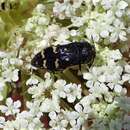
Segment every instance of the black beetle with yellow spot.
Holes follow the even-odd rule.
[[[74,42],[69,44],[63,45],[59,45],[55,47],[49,47],[35,55],[31,62],[32,66],[43,69],[46,69],[50,71],[58,71],[63,70],[71,66],[79,65],[80,69],[81,68],[81,64],[89,64],[87,65],[91,66],[94,60],[96,54],[95,49],[95,47],[87,42]]]

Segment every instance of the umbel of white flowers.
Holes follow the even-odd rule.
[[[0,50],[0,100],[2,103],[0,106],[0,111],[2,114],[0,117],[0,128],[4,130],[82,130],[130,130],[130,118],[127,113],[130,112],[130,99],[127,95],[127,89],[125,85],[130,83],[130,66],[127,60],[122,53],[128,50],[128,45],[127,40],[130,30],[129,24],[130,18],[129,0],[51,0],[41,1],[37,0],[36,7],[32,10],[30,15],[21,22],[25,23],[21,26],[14,26],[15,36],[10,33],[6,34],[11,37],[5,49]],[[30,65],[32,57],[42,50],[50,46],[54,46],[68,44],[74,41],[81,41],[83,40],[87,41],[95,45],[96,51],[96,56],[94,64],[89,69],[84,65],[79,75],[83,77],[82,82],[75,75],[68,71],[67,76],[55,75],[59,78],[55,81],[54,78],[48,71],[43,75],[43,71],[38,73],[37,70],[31,72],[32,69],[37,69]],[[6,31],[6,23],[0,14],[0,27],[1,31]],[[21,6],[24,2],[25,7],[30,11],[30,6],[26,5],[26,1],[22,0],[20,2]],[[17,4],[17,0],[9,0],[9,5]],[[13,11],[9,8],[10,13],[17,12],[14,7]],[[67,80],[68,76],[73,77]],[[22,91],[18,93],[17,89]],[[23,6],[18,10],[22,10]],[[18,24],[15,21],[13,23]],[[116,48],[112,47],[116,45]]]

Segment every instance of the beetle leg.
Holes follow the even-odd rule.
[[[93,65],[94,59],[94,58],[87,64],[89,68]]]
[[[81,72],[81,63],[79,63],[79,69]]]

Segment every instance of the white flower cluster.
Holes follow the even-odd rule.
[[[41,115],[42,117],[42,112],[39,112],[39,110],[37,108],[39,104],[38,102],[30,103],[28,101],[27,105],[28,109],[31,109],[28,111],[24,111],[20,112],[21,102],[18,100],[14,102],[13,101],[11,98],[8,98],[6,101],[6,105],[8,106],[0,105],[0,109],[2,113],[5,113],[6,117],[1,117],[0,120],[0,128],[3,128],[3,130],[32,130],[32,129],[35,130],[42,130],[43,126],[40,120]],[[5,121],[5,118],[9,118],[11,119],[7,121]]]
[[[8,121],[4,122],[4,118],[3,118],[1,123],[2,123],[1,129],[2,127],[3,129],[4,130],[10,130],[8,129],[13,130],[33,130],[31,129],[36,130],[45,130],[42,128],[42,124],[39,119],[40,118],[35,117],[30,113],[26,111],[23,111],[23,112],[17,115],[16,120]]]
[[[88,80],[87,81],[86,86],[91,89],[88,90],[92,93],[98,94],[97,95],[99,96],[103,94],[108,97],[110,98],[112,97],[106,94],[110,94],[108,92],[109,89],[114,90],[112,91],[121,95],[124,94],[126,94],[126,89],[124,88],[122,88],[122,86],[125,82],[129,81],[129,74],[128,69],[127,70],[125,74],[124,71],[125,73],[123,66],[121,65],[117,62],[114,61],[117,60],[121,59],[121,56],[119,52],[117,51],[113,52],[109,53],[108,54],[109,59],[107,64],[100,67],[94,67],[89,70],[89,72],[84,72],[83,75],[84,79]],[[130,67],[129,65],[125,65],[125,69]],[[114,54],[116,55],[113,55]]]
[[[41,41],[39,41],[41,42],[37,44],[37,48],[41,48],[39,49],[44,48],[45,48],[49,46],[53,46],[53,45],[55,46],[59,44],[65,44],[69,43],[68,38],[70,37],[70,33],[68,29],[63,27],[58,26],[60,25],[53,24],[49,26],[45,31],[45,35],[43,36]]]
[[[68,17],[70,17],[71,23],[72,21],[72,26],[81,27],[83,26],[85,30],[85,31],[81,29],[82,33],[83,31],[87,37],[88,40],[96,42],[96,43],[101,41],[102,40],[107,40],[104,42],[110,43],[114,43],[118,41],[118,39],[122,41],[126,41],[127,39],[127,28],[128,23],[125,23],[128,21],[123,20],[122,21],[123,17],[129,17],[126,15],[128,11],[127,12],[128,5],[127,1],[121,0],[87,0],[63,0],[60,1],[56,1],[54,4],[54,6],[53,11],[54,15],[59,17],[59,19],[64,19]],[[83,8],[82,13],[81,10],[79,8]]]
[[[100,130],[100,124],[105,129],[102,130],[109,128],[114,128],[117,118],[121,119],[120,111],[116,110],[121,107],[124,102],[122,101],[125,101],[125,103],[128,108],[127,110],[129,109],[128,104],[129,106],[129,100],[127,99],[128,101],[121,99],[120,96],[125,95],[125,93],[115,92],[117,91],[113,92],[108,90],[109,87],[102,83],[96,84],[94,85],[95,89],[91,87],[89,88],[90,94],[87,96],[85,96],[81,98],[81,89],[79,84],[79,86],[75,84],[68,84],[63,80],[58,80],[55,82],[51,78],[49,73],[45,73],[45,80],[43,80],[38,77],[34,75],[27,81],[27,85],[29,85],[30,86],[28,90],[29,93],[32,94],[33,101],[27,103],[26,105],[28,109],[28,111],[23,111],[19,114],[19,108],[21,105],[20,101],[13,102],[11,98],[7,98],[7,106],[5,106],[1,105],[0,108],[1,112],[6,114],[7,115],[11,115],[16,114],[15,119],[16,120],[6,121],[6,123],[4,118],[1,118],[0,122],[1,126],[0,127],[4,130],[10,129],[23,130],[21,129],[29,130],[33,129],[36,130],[40,130],[45,129],[43,124],[41,123],[40,119],[46,112],[49,113],[49,119],[50,117],[49,126],[51,127],[50,130],[62,130],[60,129],[69,130],[67,129],[74,130],[78,130],[87,123],[87,120],[91,120],[95,118],[94,124],[91,126],[93,130],[96,126],[96,124],[99,130]],[[69,103],[74,103],[77,97],[78,100],[75,102],[77,102],[74,106],[74,107]],[[112,120],[111,121],[111,116],[117,117],[116,120]],[[109,124],[113,126],[105,126],[105,123],[109,123],[107,122],[112,122]],[[67,102],[63,100],[67,97]],[[117,114],[111,114],[115,112]],[[117,126],[120,128],[123,126]],[[105,96],[103,100],[103,95]],[[64,104],[59,104],[62,102]],[[99,120],[100,122],[99,125],[98,124]],[[67,127],[71,126],[71,128]],[[100,120],[98,119],[101,118]]]
[[[0,109],[3,114],[4,112],[6,116],[10,115],[14,115],[20,112],[20,109],[19,109],[21,106],[21,102],[20,101],[12,102],[14,101],[10,98],[7,98],[6,103],[7,106],[1,105],[0,104]]]
[[[49,17],[45,14],[43,13],[45,9],[45,8],[46,7],[41,4],[39,4],[34,10],[34,15],[30,18],[28,19],[26,24],[25,27],[25,31],[36,34],[36,36],[41,38],[42,37],[44,36],[45,30],[47,26],[48,25],[50,20],[49,21]]]
[[[18,66],[19,66],[23,64],[22,60],[21,60],[18,58],[11,58],[8,54],[7,57],[3,58],[0,65],[1,65],[2,71],[1,76],[5,82],[13,82],[11,81],[15,82],[18,81],[19,77],[18,78],[19,71],[20,70],[15,67]]]
[[[130,110],[130,104],[129,106],[130,99],[128,98],[124,98],[127,92],[126,88],[123,87],[123,84],[127,82],[129,82],[130,77],[129,75],[129,71],[130,65],[126,64],[126,65],[119,64],[119,62],[118,62],[121,58],[122,57],[119,52],[119,51],[116,50],[109,53],[108,54],[108,59],[107,64],[99,67],[94,67],[90,68],[89,72],[83,72],[83,78],[87,80],[86,85],[86,87],[90,90],[88,90],[93,98],[95,98],[95,101],[91,108],[94,115],[96,115],[96,117],[98,117],[95,121],[92,126],[92,128],[99,130],[102,129],[102,130],[107,129],[107,127],[109,127],[111,129],[116,128],[121,129],[123,125],[123,121],[120,116],[121,116],[121,111],[119,114],[117,110],[120,106],[120,108],[125,110],[128,111]],[[111,120],[109,120],[110,116],[114,116],[113,112],[117,113],[117,119]],[[118,126],[116,122],[121,122],[120,126]],[[91,106],[86,106],[84,107],[88,108]],[[105,124],[109,124],[106,128]]]
[[[3,96],[5,95],[1,93],[5,93],[2,91],[5,91],[7,88],[8,90],[7,85],[6,83],[10,83],[12,82],[14,83],[18,81],[19,80],[19,76],[20,70],[19,71],[18,66],[20,66],[24,63],[23,62],[20,58],[16,58],[16,54],[13,54],[16,52],[11,53],[7,53],[7,52],[0,51],[0,100],[3,100],[4,98]],[[12,87],[17,87],[15,86],[14,86]]]
[[[74,84],[70,83],[71,84],[66,84],[66,81],[62,80],[57,80],[55,83],[53,80],[50,76],[49,73],[46,73],[45,76],[45,82],[44,80],[38,81],[38,79],[34,79],[33,75],[27,82],[28,85],[32,85],[31,86],[28,90],[28,93],[32,95],[32,98],[36,99],[34,100],[39,100],[41,102],[41,106],[40,109],[44,112],[57,111],[57,113],[60,109],[60,104],[59,106],[60,100],[60,98],[64,98],[63,99],[67,98],[67,100],[69,103],[73,103],[77,99],[79,100],[81,97],[81,86],[79,85]]]
[[[36,5],[36,6],[32,12],[32,17],[28,18],[23,28],[19,30],[21,34],[17,37],[15,33],[15,38],[9,43],[8,53],[0,50],[0,100],[7,98],[5,101],[5,105],[1,104],[0,109],[2,116],[0,116],[0,129],[7,130],[82,130],[130,130],[130,117],[127,115],[130,111],[130,99],[127,95],[127,89],[125,85],[130,83],[130,66],[126,61],[120,51],[121,48],[128,45],[126,44],[117,44],[116,50],[110,43],[114,43],[118,41],[124,43],[127,39],[127,35],[129,31],[129,25],[128,21],[130,15],[129,12],[129,0],[51,0],[47,0]],[[69,78],[68,83],[64,78],[64,73],[61,77],[57,74],[51,74],[47,71],[43,78],[40,70],[30,70],[31,66],[30,63],[33,55],[42,50],[50,46],[54,46],[66,44],[75,41],[83,41],[85,40],[95,44],[96,54],[95,62],[89,69],[83,68],[80,76],[75,75],[82,84],[72,83]],[[18,89],[22,91],[18,94],[23,96],[23,99],[13,100],[13,93]],[[19,72],[21,72],[22,77],[19,77]],[[9,86],[12,86],[8,89],[4,89]],[[20,84],[18,88],[16,84]],[[53,77],[57,75],[56,79]],[[3,24],[1,20],[1,24]]]
[[[76,99],[76,98],[80,99],[81,97],[81,93],[82,89],[81,91],[81,85],[71,84],[73,83],[67,84],[66,85],[66,81],[62,80],[57,80],[59,81],[55,82],[54,87],[56,88],[55,93],[56,94],[60,97],[63,98],[67,98],[67,100],[69,103],[73,103]]]
[[[71,18],[71,17],[75,15],[78,8],[80,8],[81,4],[82,4],[83,0],[60,0],[62,1],[56,0],[54,4],[53,11],[53,12],[56,17],[57,15],[59,19],[65,19],[67,17]]]
[[[127,39],[126,34],[127,36],[127,29],[125,25],[127,24],[122,19],[126,13],[126,8],[128,7],[128,3],[125,1],[121,0],[97,0],[95,1],[93,0],[93,5],[94,3],[95,8],[98,6],[103,10],[102,13],[98,12],[97,9],[95,9],[95,12],[91,12],[89,18],[87,17],[86,18],[88,25],[88,27],[86,29],[86,34],[90,41],[98,42],[102,40],[100,39],[105,39],[109,42],[107,43],[114,43],[118,41],[119,38],[122,41],[126,41]],[[88,16],[88,10],[85,15]]]
[[[81,90],[80,85],[72,84],[65,84],[67,83],[63,80],[58,80],[55,82],[52,80],[49,73],[46,73],[45,76],[45,80],[43,80],[37,77],[38,76],[33,76],[27,81],[27,85],[29,85],[30,86],[28,90],[29,93],[32,94],[32,98],[35,99],[31,102],[27,102],[27,104],[26,105],[29,111],[24,111],[20,112],[19,108],[21,105],[20,101],[19,100],[15,102],[10,98],[8,98],[6,102],[7,106],[1,105],[0,108],[1,112],[8,116],[10,115],[14,115],[13,120],[5,122],[4,118],[1,118],[1,128],[5,129],[3,130],[10,129],[14,130],[12,129],[20,130],[24,129],[26,130],[30,130],[34,129],[35,130],[39,130],[43,129],[44,124],[41,123],[40,119],[47,111],[47,113],[50,112],[49,117],[50,115],[50,118],[54,118],[50,121],[50,126],[52,126],[52,129],[61,129],[61,126],[59,125],[63,124],[63,128],[65,127],[64,123],[65,123],[67,128],[67,117],[63,116],[65,117],[63,119],[60,113],[62,113],[60,109],[60,98],[65,98],[65,94],[67,99],[67,101],[72,103],[75,102],[76,98],[79,100],[81,97]],[[54,112],[59,114],[56,116],[51,117],[51,116]],[[58,94],[60,93],[64,93],[64,95],[63,97]],[[63,120],[61,123],[56,121],[61,120],[61,117]],[[57,125],[58,122],[57,128],[56,126],[54,126],[54,121]],[[61,88],[64,90],[59,90],[59,88]],[[67,106],[63,104],[65,107]],[[65,89],[65,93],[64,91]]]

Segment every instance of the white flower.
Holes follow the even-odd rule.
[[[77,124],[77,122],[78,124],[77,119],[79,119],[79,113],[76,111],[65,111],[65,115],[67,118],[72,128],[69,129],[72,130],[76,130],[74,129],[79,130],[80,130],[81,126],[82,125]]]
[[[100,3],[100,0],[92,0],[93,4],[96,6],[99,1]]]
[[[91,94],[90,94],[86,96],[81,99],[80,102],[84,107],[85,108],[87,108],[88,109],[91,104],[96,102],[96,97]]]
[[[108,0],[110,1],[106,0],[101,0],[101,4],[105,10],[110,10],[118,17],[122,17],[123,13],[124,15],[125,10],[128,6],[128,3],[126,1],[122,0]]]
[[[114,61],[122,59],[122,55],[120,51],[117,49],[115,50],[113,50],[109,51],[107,56],[108,58],[108,63],[110,60],[114,60]]]
[[[102,0],[101,4],[103,7],[103,8],[107,10],[111,8],[112,6],[112,5],[111,1],[106,0]]]
[[[54,7],[53,7],[53,11],[55,15],[58,16],[59,15],[59,18],[64,19],[65,16],[62,13],[65,10],[66,6],[68,3],[67,2],[66,3],[62,3],[62,4],[56,1]],[[61,14],[60,13],[61,13]],[[62,15],[63,15],[63,16]]]
[[[49,43],[48,39],[42,39],[41,41],[37,43],[37,49],[38,47],[41,51],[41,47],[43,49],[49,47]]]
[[[83,1],[84,0],[73,0],[75,1],[67,0],[62,1],[64,2],[59,2],[57,1],[54,3],[53,12],[56,17],[57,15],[59,19],[65,19],[65,17],[70,17],[74,16],[76,11],[80,6]]]
[[[128,64],[126,64],[125,67],[125,72],[130,73],[130,65]]]
[[[107,86],[117,94],[120,95],[126,95],[127,91],[127,89],[122,87],[122,85],[117,83],[118,84],[112,83],[108,83]]]
[[[80,130],[80,127],[75,125],[76,126],[71,126],[73,127],[69,129],[71,130]]]
[[[87,120],[88,116],[86,109],[80,104],[76,104],[75,107],[76,112],[78,115],[77,114],[76,125],[79,126],[80,126],[84,124],[85,120]]]
[[[108,87],[103,83],[99,84],[101,83],[95,83],[94,86],[89,89],[89,93],[90,91],[94,96],[94,93],[96,97],[101,97],[103,93],[105,96],[108,94]]]
[[[34,115],[31,113],[27,111],[24,111],[18,114],[14,123],[14,125],[17,130],[23,130],[21,129],[30,130],[42,130],[43,126],[39,118],[38,118]]]
[[[42,80],[37,84],[32,85],[34,86],[29,87],[28,92],[28,93],[32,95],[32,98],[38,99],[42,99],[42,101],[45,97],[47,90],[49,90],[50,88],[50,91],[53,83],[53,80],[48,78],[46,79],[44,80],[46,81]],[[36,81],[37,83],[37,80]]]
[[[27,80],[26,85],[33,85],[38,84],[38,80],[35,75],[33,75],[30,77],[31,78]]]
[[[60,110],[60,105],[59,104],[60,102],[58,98],[53,97],[52,99],[47,99],[49,98],[44,99],[44,100],[41,105],[40,107],[40,111],[45,112],[49,112],[54,111],[59,112]]]
[[[51,74],[48,72],[46,72],[44,76],[46,79],[51,79]]]
[[[73,83],[67,84],[66,83],[64,80],[57,80],[57,82],[55,82],[54,87],[57,89],[55,91],[59,97],[63,98],[67,98],[67,101],[71,103],[75,101],[77,99],[75,98],[80,99],[81,97],[81,85],[71,84]]]
[[[116,86],[115,84],[114,91],[117,93],[121,93],[123,88],[122,87],[122,86],[117,84]]]
[[[18,130],[18,128],[21,129],[19,128],[26,129],[27,129],[29,122],[30,121],[32,121],[33,115],[30,113],[26,111],[23,111],[17,115],[15,122],[15,126]]]
[[[112,65],[108,65],[105,70],[106,70],[104,73],[104,74],[106,78],[106,82],[110,82],[117,83],[121,81],[121,75],[123,71],[123,68],[121,66],[114,64]],[[113,72],[114,69],[114,74]]]
[[[60,97],[65,98],[66,96],[65,92],[64,91],[64,86],[66,85],[66,81],[64,80],[57,80],[54,84],[55,89],[56,87],[56,92]]]
[[[19,77],[19,69],[7,68],[9,69],[6,69],[3,73],[2,71],[2,76],[5,80],[6,81],[10,82],[13,81],[15,82],[18,81]]]
[[[64,93],[65,91],[68,102],[72,103],[73,102],[77,99],[75,98],[80,99],[81,97],[81,93],[82,89],[81,91],[81,85],[71,84],[67,84],[64,88]]]
[[[75,30],[71,30],[70,33],[71,36],[75,36],[79,33]]]
[[[117,5],[117,11],[114,13],[118,16],[116,17],[122,17],[123,13],[124,14],[126,7],[128,7],[128,3],[122,0],[118,2]]]
[[[96,67],[90,68],[89,72],[83,72],[83,76],[85,80],[86,79],[88,80],[86,84],[86,86],[91,87],[97,82],[102,82],[100,83],[105,82],[107,83],[112,82],[116,84],[116,83],[120,83],[122,82],[121,77],[123,71],[123,67],[110,60],[109,59],[108,65],[104,65],[100,67]]]
[[[23,61],[21,59],[17,58],[10,58],[9,61],[10,64],[13,65],[20,65],[18,66],[23,65]]]
[[[21,106],[21,102],[18,100],[14,102],[13,101],[11,98],[7,98],[6,103],[7,106],[1,105],[0,104],[0,109],[3,114],[4,112],[6,116],[10,115],[14,115],[20,112],[20,109],[19,109]]]
[[[107,38],[109,36],[109,32],[107,30],[103,30],[100,34],[102,38]]]
[[[128,3],[123,0],[122,0],[117,4],[119,5],[117,5],[119,9],[125,9],[128,5]]]
[[[4,130],[15,130],[14,123],[14,121],[6,121],[5,125],[3,129]]]
[[[9,62],[8,58],[4,58],[1,63],[2,67],[4,68],[8,67],[9,63]]]
[[[103,14],[99,14],[96,12],[91,14],[93,16],[90,16],[94,19],[90,20],[89,24],[88,22],[88,27],[86,27],[85,33],[89,40],[94,40],[94,42],[99,42],[100,39],[105,38],[109,38],[110,33],[113,27],[112,28],[112,23],[114,20],[115,19],[112,13],[110,12],[105,13],[107,14],[101,13]],[[108,18],[111,17],[111,19]],[[95,15],[96,13],[96,17]]]
[[[71,23],[72,21],[73,26],[79,27],[83,26],[83,25],[85,21],[86,20],[82,17],[77,17],[75,16],[71,18]]]
[[[29,111],[32,115],[36,115],[39,119],[42,115],[42,111],[41,113],[40,108],[41,102],[37,100],[32,102],[27,102],[26,105],[29,110]]]
[[[88,39],[95,42],[99,42],[101,40],[107,39],[106,40],[107,43],[112,43],[117,42],[118,38],[119,39],[122,41],[126,41],[127,39],[127,29],[125,27],[125,21],[123,21],[120,19],[124,16],[122,15],[126,15],[126,9],[128,5],[128,3],[124,1],[114,0],[116,1],[110,0],[111,1],[105,0],[92,0],[93,4],[98,7],[99,5],[102,6],[98,8],[103,8],[108,11],[104,12],[104,9],[102,13],[98,13],[96,9],[93,11],[86,10],[86,11],[85,15],[81,17],[82,18],[84,17],[86,20],[87,25],[86,28],[85,33]],[[89,12],[89,16],[88,14]]]
[[[34,9],[34,13],[43,13],[45,10],[45,6],[42,4],[37,4],[36,8]]]
[[[58,41],[62,41],[64,39],[68,39],[69,37],[69,30],[65,28],[63,28],[59,31],[59,35],[57,39]]]
[[[39,17],[38,22],[37,20],[38,24],[39,25],[48,25],[49,21],[46,17]]]
[[[118,19],[117,18],[114,22],[114,27],[112,32],[110,36],[110,42],[112,42],[112,43],[117,41],[118,39],[118,38],[123,41],[126,41],[127,40],[126,35],[124,23],[122,22]]]
[[[68,122],[66,118],[65,120],[64,114],[60,113],[57,114],[57,113],[53,111],[49,113],[49,116],[51,120],[50,119],[49,125],[53,128],[50,130],[68,130],[66,129],[67,127],[69,122]]]
[[[25,30],[31,32],[33,27],[34,27],[33,23],[30,22],[29,21],[25,27]]]
[[[87,28],[86,30],[86,34],[87,36],[90,40],[94,40],[94,42],[98,42],[100,38],[99,35],[95,30]]]
[[[3,128],[5,123],[5,118],[1,116],[0,117],[0,128]]]
[[[30,18],[28,19],[26,24],[25,25],[25,31],[30,32],[34,32],[36,35],[37,36],[42,38],[44,35],[46,26],[48,25],[50,21],[49,17],[42,12],[44,9],[44,8],[40,3],[39,6],[36,7],[36,9],[34,9],[34,15]]]
[[[91,72],[87,72],[83,73],[83,78],[88,80],[86,84],[86,86],[91,87],[97,82],[99,82],[100,78],[100,75],[101,77],[104,70],[104,67],[92,67],[92,69],[91,67],[89,71]]]
[[[44,39],[51,39],[52,37],[56,37],[57,36],[59,31],[61,28],[60,29],[59,25],[53,24],[51,25],[47,28],[46,33],[44,37]]]
[[[55,46],[59,44],[61,44],[61,45],[66,43],[70,43],[69,42],[67,39],[70,37],[70,33],[68,29],[64,27],[60,27],[59,25],[53,24],[49,26],[45,31],[45,35],[43,36],[41,41],[40,44],[38,42],[37,45],[38,49],[40,47],[46,48],[46,47],[54,45]]]
[[[8,54],[6,52],[2,51],[0,51],[0,58],[4,58],[7,57]]]
[[[76,8],[80,8],[81,4],[82,4],[83,0],[73,0],[73,7]]]

